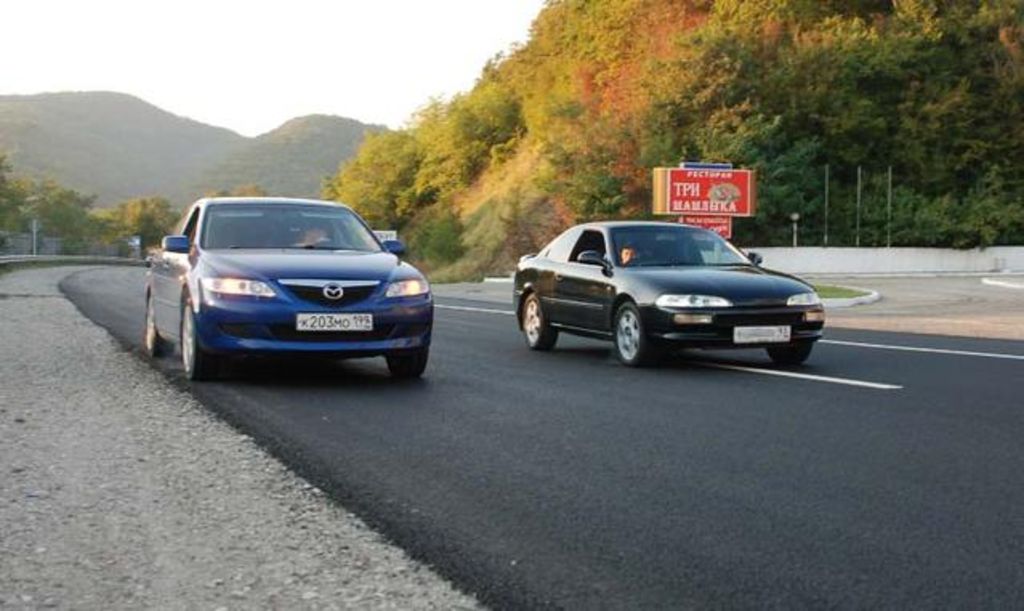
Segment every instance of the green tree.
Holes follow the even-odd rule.
[[[0,155],[0,230],[11,231],[20,231],[23,225],[22,212],[25,195],[11,176],[11,168],[7,163],[4,155]]]
[[[335,176],[325,181],[322,191],[322,197],[352,206],[374,227],[402,229],[425,201],[414,185],[422,157],[417,141],[409,131],[401,130],[375,133],[368,135],[358,155],[342,165]]]
[[[179,214],[166,199],[158,197],[147,197],[124,201],[112,208],[103,211],[97,215],[103,225],[104,235],[109,242],[121,241],[131,236],[140,236],[142,250],[158,246],[162,238],[170,232]]]
[[[27,224],[21,230],[28,230],[27,222],[34,219],[40,223],[42,233],[47,236],[61,238],[63,253],[70,254],[81,252],[98,237],[96,224],[92,222],[90,212],[94,198],[64,187],[50,180],[46,180],[35,182],[22,180],[20,184],[25,196],[21,215]]]

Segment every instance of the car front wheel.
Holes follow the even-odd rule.
[[[183,303],[181,318],[181,343],[182,363],[186,376],[189,380],[198,381],[209,380],[215,377],[219,368],[219,361],[217,356],[203,350],[199,343],[194,311],[189,302]]]
[[[630,301],[620,306],[616,313],[614,343],[617,358],[625,365],[635,367],[649,366],[657,362],[661,355],[660,347],[655,340],[646,335],[639,310],[635,304]]]
[[[774,346],[766,348],[768,355],[775,364],[784,365],[798,365],[804,363],[812,353],[813,345],[812,341],[797,344],[781,346]]]
[[[411,379],[421,377],[424,372],[428,361],[429,351],[426,347],[409,353],[403,353],[385,356],[388,368],[392,376],[399,379]]]

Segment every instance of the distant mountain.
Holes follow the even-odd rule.
[[[131,95],[108,92],[72,92],[17,96],[0,96],[0,154],[5,154],[15,173],[40,178],[50,178],[76,190],[96,195],[99,207],[137,196],[160,195],[182,204],[213,190],[228,190],[239,186],[256,184],[271,194],[316,196],[322,178],[336,171],[339,163],[352,155],[368,130],[383,129],[346,118],[318,115],[291,120],[279,128],[255,138],[247,138],[232,131],[176,116]]]
[[[319,195],[321,180],[337,172],[339,162],[354,155],[366,134],[383,128],[379,126],[371,126],[352,119],[323,115],[311,115],[290,120],[276,129],[250,140],[221,161],[203,171],[196,186],[198,191],[228,190],[241,185],[258,185],[270,194],[300,197],[314,197]]]

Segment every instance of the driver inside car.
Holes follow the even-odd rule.
[[[635,259],[636,255],[636,250],[632,246],[628,245],[620,249],[619,257],[622,265],[627,267]]]
[[[312,227],[304,231],[302,235],[296,243],[295,246],[300,247],[310,247],[323,244],[329,241],[328,239],[326,230],[320,227]]]

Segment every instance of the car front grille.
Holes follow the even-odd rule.
[[[803,311],[794,312],[740,312],[718,313],[714,314],[714,324],[726,326],[774,326],[795,325],[803,323]]]
[[[326,307],[338,308],[357,303],[364,300],[374,293],[377,287],[373,286],[343,287],[344,292],[341,298],[336,300],[325,298],[322,287],[308,286],[299,286],[285,285],[287,289],[297,297],[305,301]]]

